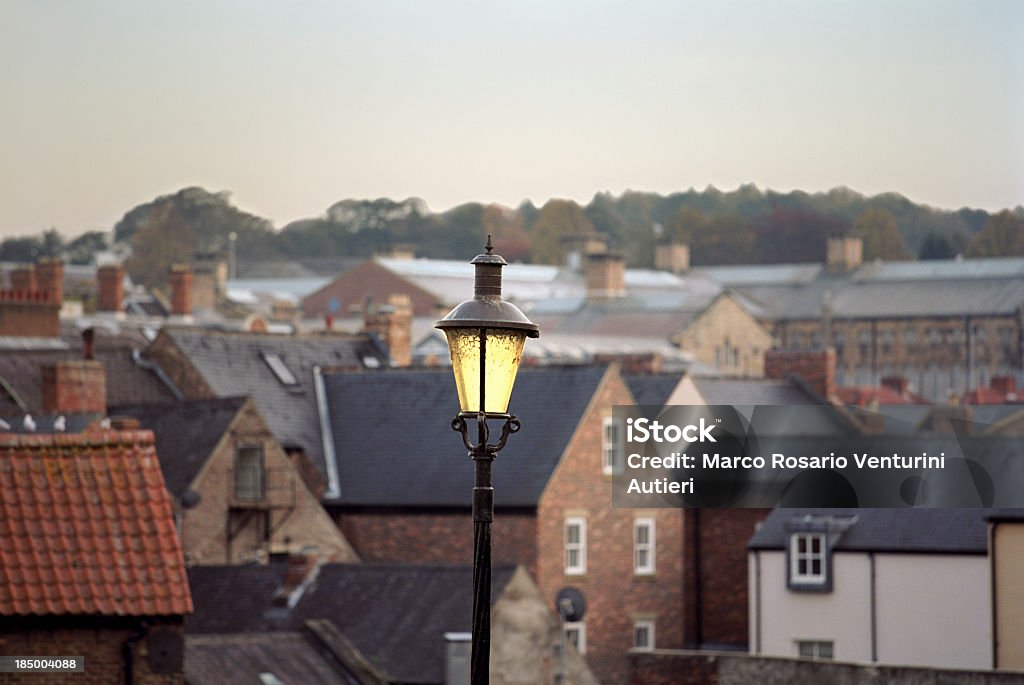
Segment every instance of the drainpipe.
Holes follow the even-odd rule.
[[[124,681],[125,685],[134,685],[134,666],[135,644],[145,637],[148,632],[149,625],[144,621],[140,621],[137,631],[127,638],[122,645],[122,655],[124,663]]]
[[[877,647],[877,616],[876,607],[877,603],[876,588],[876,562],[875,553],[869,553],[870,575],[870,641],[871,659],[872,663],[878,662]]]
[[[761,567],[760,550],[754,552],[755,572],[755,596],[754,600],[755,612],[755,618],[754,625],[755,629],[754,654],[761,654],[761,616],[762,612],[761,605]]]

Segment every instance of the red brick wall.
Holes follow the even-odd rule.
[[[825,400],[834,396],[836,387],[835,381],[836,355],[835,349],[815,350],[791,350],[773,349],[765,352],[765,378],[784,379],[797,375],[816,393]]]
[[[98,290],[98,296],[97,311],[117,312],[122,310],[123,300],[123,290],[124,268],[119,265],[107,265],[99,267],[97,272]]]
[[[464,511],[445,512],[408,510],[372,511],[335,511],[335,518],[344,535],[356,550],[362,560],[368,562],[472,564],[473,525],[469,508]],[[523,564],[535,577],[537,569],[536,517],[533,511],[497,509],[492,527],[492,564]]]
[[[52,365],[42,367],[42,407],[44,411],[61,413],[84,412],[105,414],[106,410],[106,376],[103,363],[92,360],[61,360]]]
[[[169,276],[171,291],[171,314],[175,315],[184,316],[191,314],[192,308],[192,291],[193,275],[189,267],[182,265],[174,265],[171,269]]]
[[[0,335],[24,337],[58,337],[60,333],[60,323],[59,318],[60,304],[40,291],[0,291]]]
[[[34,619],[5,619],[0,628],[0,653],[11,656],[83,656],[85,660],[85,673],[64,673],[0,674],[0,684],[12,683],[30,683],[34,685],[62,685],[69,683],[88,685],[107,685],[125,682],[122,645],[138,631],[139,619],[86,618],[82,617],[61,618],[47,617]],[[179,672],[168,674],[155,674],[150,670],[148,641],[144,638],[135,644],[135,657],[133,661],[134,685],[185,685],[184,666]],[[171,625],[183,635],[184,631],[180,619]]]
[[[725,646],[746,647],[748,640],[748,570],[746,545],[758,522],[763,520],[769,511],[765,509],[702,509],[686,511],[686,580],[685,644],[689,648],[708,646],[721,648]]]
[[[374,302],[380,304],[387,302],[390,295],[398,293],[408,295],[411,301],[413,316],[432,316],[438,314],[438,302],[435,296],[372,261],[367,261],[344,273],[320,290],[307,296],[301,303],[304,316],[311,318],[322,318],[327,314],[332,314],[336,320],[350,315],[350,308],[354,306],[361,310],[367,297],[371,297]],[[332,298],[337,299],[340,304],[340,310],[336,312],[329,312],[328,305]]]
[[[585,659],[596,677],[606,685],[627,683],[629,672],[628,652],[633,645],[633,620],[655,618],[655,646],[663,648],[683,647],[683,512],[678,509],[635,510],[611,508],[611,478],[602,473],[602,423],[614,404],[631,404],[631,397],[615,367],[611,368],[545,491],[538,510],[539,550],[538,584],[543,597],[552,603],[558,590],[570,585],[581,590],[587,601]],[[587,523],[587,575],[564,575],[564,523],[566,516],[585,516]],[[636,576],[633,571],[633,525],[637,516],[655,518],[656,572],[653,576]]]

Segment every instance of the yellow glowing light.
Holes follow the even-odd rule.
[[[526,335],[525,331],[508,329],[486,329],[485,392],[485,411],[493,413],[507,413],[512,390],[524,346]],[[468,412],[480,412],[480,328],[450,328],[446,330],[457,387],[461,411]]]

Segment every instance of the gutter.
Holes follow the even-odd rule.
[[[137,366],[153,373],[169,390],[174,396],[177,401],[181,401],[185,399],[184,393],[176,386],[156,362],[148,360],[142,358],[140,349],[133,347],[131,356],[133,361]]]
[[[328,408],[322,370],[320,366],[313,366],[315,396],[322,440],[322,445],[328,480],[328,486],[321,500],[339,499],[341,495],[333,435],[330,425]]]

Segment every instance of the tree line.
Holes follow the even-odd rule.
[[[30,262],[41,256],[62,256],[71,263],[88,263],[98,251],[117,245],[131,248],[126,267],[134,279],[147,285],[160,285],[171,264],[203,254],[225,254],[233,233],[239,264],[317,257],[366,257],[401,248],[431,258],[468,259],[479,252],[486,235],[492,235],[497,251],[510,260],[556,265],[564,260],[567,237],[601,238],[612,250],[622,253],[631,267],[651,267],[657,243],[680,240],[689,243],[693,265],[821,262],[828,236],[855,235],[864,240],[864,259],[895,260],[1024,255],[1024,206],[994,214],[979,210],[946,211],[918,205],[895,193],[867,197],[844,188],[814,195],[797,191],[784,194],[746,185],[727,193],[711,187],[666,195],[628,191],[619,196],[598,192],[587,205],[555,198],[538,207],[528,200],[515,208],[472,202],[435,214],[419,199],[344,200],[331,206],[322,215],[289,223],[278,230],[267,220],[233,207],[228,193],[189,187],[129,209],[109,234],[93,231],[66,242],[56,228],[34,236],[10,238],[0,243],[1,261]]]

